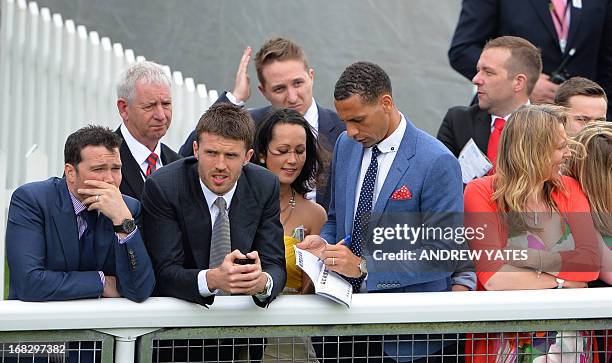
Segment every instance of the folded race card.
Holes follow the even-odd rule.
[[[295,247],[296,265],[308,275],[313,282],[316,294],[326,297],[338,303],[344,304],[345,306],[350,307],[352,298],[352,287],[350,283],[345,280],[338,274],[325,268],[325,264],[310,252]]]

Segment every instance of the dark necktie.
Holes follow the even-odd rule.
[[[91,271],[96,270],[96,263],[94,242],[95,240],[95,230],[99,213],[96,210],[88,211],[86,209],[81,212],[81,217],[85,219],[87,226],[80,239],[81,246],[80,257],[80,271]]]
[[[152,173],[155,172],[157,167],[156,164],[158,160],[158,156],[156,153],[152,152],[146,160],[147,164],[146,176],[148,176]]]
[[[502,118],[497,117],[494,121],[494,125],[489,139],[487,151],[487,156],[493,166],[488,175],[494,175],[497,158],[499,141],[506,121]]]
[[[351,240],[350,249],[356,256],[361,257],[363,253],[362,249],[368,228],[368,223],[370,218],[372,207],[373,197],[378,167],[378,163],[377,159],[381,152],[375,144],[372,149],[372,157],[364,178],[360,192],[357,209],[355,215]],[[359,292],[363,280],[363,276],[358,278],[345,278],[353,287],[353,292]]]

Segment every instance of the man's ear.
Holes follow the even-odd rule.
[[[193,152],[196,159],[197,161],[198,159],[198,149],[199,149],[198,145],[198,141],[196,140],[194,141],[193,142]]]
[[[251,159],[254,153],[254,150],[251,148],[246,152],[245,159],[243,163],[243,166],[247,164]]]
[[[515,76],[515,92],[519,92],[527,89],[527,81],[528,83],[527,76],[524,74],[520,73]]]
[[[128,116],[127,106],[127,102],[125,99],[121,98],[120,97],[117,101],[117,107],[118,111],[124,122],[127,120]]]
[[[386,112],[390,112],[393,110],[394,106],[393,100],[391,95],[387,94],[382,94],[384,95],[380,96],[379,101],[380,104]]]
[[[76,178],[76,168],[72,164],[66,163],[64,166],[64,174],[67,181],[72,184],[73,183],[75,182]]]
[[[308,71],[308,74],[312,82],[313,80],[314,82],[314,76],[315,74],[314,69],[310,68]]]

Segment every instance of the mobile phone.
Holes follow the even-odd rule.
[[[243,265],[254,264],[255,262],[255,260],[250,258],[245,258],[243,259],[236,259],[234,260],[234,264]]]

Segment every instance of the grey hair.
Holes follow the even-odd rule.
[[[140,62],[137,62],[129,66],[121,75],[116,89],[118,98],[121,98],[129,102],[135,97],[135,88],[137,81],[146,84],[157,84],[171,87],[171,82],[170,78],[164,70],[159,64],[149,61],[144,61]]]

